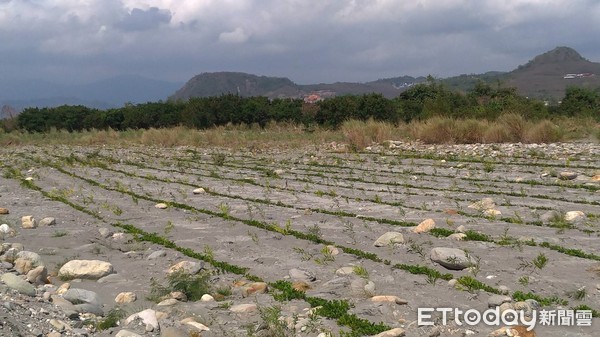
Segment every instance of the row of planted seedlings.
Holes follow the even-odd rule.
[[[486,193],[478,192],[472,193],[464,192],[459,193],[446,190],[436,193],[437,188],[431,187],[428,192],[424,192],[418,185],[412,185],[409,189],[405,183],[403,189],[399,191],[399,183],[389,183],[379,184],[368,179],[359,179],[346,177],[346,181],[339,179],[332,180],[321,172],[313,173],[303,172],[304,177],[298,177],[299,173],[292,176],[286,173],[285,178],[286,184],[296,182],[307,183],[302,190],[306,190],[309,185],[314,186],[322,185],[326,187],[315,192],[320,195],[331,196],[334,200],[339,196],[343,199],[370,200],[376,203],[400,207],[404,209],[410,209],[431,210],[441,212],[439,207],[431,209],[429,200],[440,203],[445,199],[455,202],[448,207],[453,207],[462,215],[469,217],[487,218],[491,220],[497,220],[508,223],[540,226],[545,225],[556,228],[562,231],[566,229],[577,229],[589,235],[599,231],[588,222],[579,227],[574,224],[566,222],[561,217],[557,217],[549,223],[545,224],[538,219],[541,213],[551,210],[556,209],[556,206],[549,207],[542,204],[548,204],[547,197],[535,202],[540,205],[531,205],[532,200],[522,193],[509,195],[489,189]],[[502,196],[499,206],[510,206],[511,214],[500,217],[491,217],[478,213],[466,212],[462,209],[463,205],[478,199],[485,195]],[[593,220],[599,216],[589,211],[595,209],[585,205],[587,217]],[[255,170],[265,172],[273,179],[272,169],[260,166]],[[568,210],[580,206],[556,201]],[[429,198],[412,206],[408,203],[419,197]],[[349,196],[343,192],[344,188],[359,193]],[[364,197],[364,193],[374,192],[369,196]],[[402,195],[403,200],[399,201],[398,195]],[[249,183],[253,183],[253,179],[246,179]],[[370,187],[373,185],[383,185],[380,187]],[[228,177],[220,173],[220,177]],[[409,196],[419,196],[413,199]],[[460,190],[457,185],[456,190]],[[529,219],[525,218],[530,215]]]
[[[414,182],[407,183],[385,182],[387,190],[391,195],[390,185],[394,186],[397,193],[397,186],[403,185],[405,189],[402,193],[406,195],[429,196],[451,199],[455,201],[464,201],[469,199],[457,197],[457,194],[471,196],[471,200],[487,195],[503,198],[501,206],[520,206],[524,208],[542,211],[548,211],[556,208],[547,206],[549,200],[562,204],[562,207],[569,209],[585,207],[588,218],[593,219],[599,216],[593,212],[598,201],[593,200],[593,189],[581,200],[574,200],[564,197],[550,197],[546,194],[537,194],[532,197],[527,195],[525,187],[521,186],[521,192],[499,192],[507,189],[502,186],[497,186],[491,190],[489,186],[482,190],[483,184],[475,183],[478,187],[479,191],[462,192],[462,185],[458,185],[457,181],[471,180],[463,177],[451,179],[453,185],[453,189],[444,188],[442,193],[434,193],[441,188],[434,186],[424,186]],[[345,182],[333,185],[328,181],[317,181],[321,184],[333,186],[344,186],[353,181],[364,182],[363,186],[352,185],[352,189],[359,189],[363,191],[368,191],[370,185],[377,184],[369,179],[350,177],[346,177]],[[575,224],[570,224],[557,217],[550,225],[560,229],[577,228]],[[513,223],[523,223],[524,221],[518,212],[513,211],[515,216],[505,217],[501,219]],[[589,234],[600,232],[588,223],[578,229]],[[540,212],[530,212],[539,218],[524,223],[538,226],[544,225],[539,219]],[[303,174],[315,177],[323,177],[323,172]],[[386,203],[379,194],[374,196],[374,201]],[[314,178],[300,178],[296,176],[296,180],[312,182]],[[382,188],[370,188],[374,192],[387,192]],[[565,191],[561,193],[571,195],[573,191]],[[421,208],[425,209],[428,204],[422,203]],[[470,214],[458,210],[466,216]],[[424,192],[423,189],[428,190],[432,192]],[[457,208],[461,208],[457,203]]]
[[[405,268],[412,272],[417,273],[425,273],[429,276],[434,275],[434,279],[438,278],[438,274],[442,279],[447,279],[452,276],[448,274],[441,275],[437,272],[432,273],[430,269],[426,267],[415,266],[405,265],[397,265],[394,267],[401,268]],[[464,282],[468,285],[468,289],[474,289],[473,285],[474,283],[477,287],[481,287],[484,289],[492,289],[488,288],[481,283],[473,282],[473,279],[469,277],[464,277],[459,279],[460,282]]]
[[[438,234],[436,235],[443,236],[444,234],[444,232],[433,232]],[[480,240],[485,241],[492,241],[489,238],[483,239],[480,238]],[[506,237],[501,240],[506,241]],[[469,288],[472,288],[473,286],[474,285],[470,285]],[[482,286],[483,288],[483,285]]]
[[[579,249],[570,249],[559,245],[546,242],[540,242],[540,246],[544,247],[570,255],[597,260],[599,257],[592,253],[587,253]],[[507,227],[495,226],[497,234],[502,233],[501,237],[498,241],[504,245],[511,244],[519,244],[516,238],[510,238],[506,232]],[[514,218],[505,218],[499,219],[509,224],[530,224],[541,225],[537,222],[526,222],[516,214]],[[415,223],[371,217],[377,221],[397,225],[411,226],[416,225]],[[240,178],[225,178],[221,175],[218,179],[228,179],[248,184],[259,185],[254,179]],[[268,204],[274,204],[280,206],[284,206],[293,207],[280,201],[276,202],[263,199],[250,198],[251,201],[256,201]],[[558,221],[554,224],[549,224],[550,227],[556,227],[564,231],[565,228],[573,228],[573,226],[563,221]],[[387,204],[393,206],[401,206],[404,208],[411,208],[408,206],[400,205],[396,202],[392,202],[388,203],[381,199],[377,200],[377,195],[374,200],[368,199],[364,200],[382,204]],[[497,219],[491,219],[482,215],[469,213],[459,210],[458,213],[462,215],[473,217],[485,218],[486,222]],[[356,216],[357,215],[346,211],[337,211],[338,215]],[[319,212],[328,214],[337,213],[330,210],[312,209]],[[272,184],[268,189],[290,189],[290,187],[278,187]],[[233,195],[229,193],[222,193],[220,194],[230,197],[245,199],[237,195]],[[436,233],[438,236],[442,234],[446,236],[454,232],[446,230],[442,233]],[[162,169],[171,173],[181,173],[180,171],[173,169]],[[146,164],[135,164],[129,163],[132,165],[149,168]],[[363,201],[358,197],[352,197],[352,201]],[[451,225],[454,224],[454,220],[447,219],[447,223]],[[479,236],[468,235],[473,231],[469,231],[467,238]],[[535,242],[527,242],[524,244],[535,245]],[[151,169],[162,171],[158,168],[154,167]],[[424,210],[423,206],[415,209]],[[204,179],[211,176],[203,176]],[[360,188],[353,187],[355,190]],[[254,195],[253,192],[248,194]],[[327,192],[323,194],[329,195]],[[213,191],[213,194],[218,193]]]
[[[36,180],[26,180],[21,171],[14,169],[14,163],[3,167],[5,171],[4,176],[21,181],[22,186],[39,192],[49,199],[60,202],[119,228],[126,232],[134,235],[137,240],[151,242],[180,252],[187,256],[208,262],[221,272],[239,275],[250,281],[264,281],[261,277],[252,273],[252,263],[241,266],[233,263],[229,251],[223,254],[205,247],[199,248],[192,241],[202,242],[202,236],[188,240],[174,240],[170,237],[177,236],[177,230],[184,237],[190,237],[190,228],[166,225],[167,233],[154,226],[155,231],[149,231],[147,224],[135,224],[113,220],[116,218],[138,218],[140,213],[151,214],[153,207],[143,207],[142,203],[164,201],[138,195],[136,204],[141,206],[139,212],[124,211],[118,215],[110,212],[102,213],[92,209],[89,204],[85,204],[83,196],[77,200],[74,194],[63,194],[55,192],[55,181],[46,181],[56,176],[57,172],[44,172],[38,168]],[[339,325],[350,329],[348,333],[341,332],[343,336],[360,336],[374,334],[390,329],[386,324],[371,322],[352,313],[352,302],[346,299],[328,299],[309,295],[292,287],[292,283],[282,279],[269,281],[270,287],[276,290],[271,294],[275,300],[284,302],[296,299],[304,300],[317,309],[314,314],[326,318],[336,320]],[[195,215],[204,215],[207,222],[215,223],[210,230],[221,228],[226,232],[232,230],[235,222],[241,222],[252,226],[257,233],[281,231],[276,225],[244,220],[217,212],[191,207],[184,204],[172,203],[171,208],[188,210]],[[108,191],[109,198],[122,207],[136,193],[124,191],[124,184],[117,190],[86,178],[87,186],[85,193],[98,196]],[[329,242],[308,234],[297,232],[285,233],[295,240],[301,240],[296,245],[305,247],[309,246],[320,247]],[[377,262],[377,256],[355,250],[341,248],[349,254],[341,259],[353,260],[360,259],[369,262]],[[276,247],[270,243],[270,250],[274,256],[285,256],[289,253],[288,248]],[[53,167],[66,176],[77,179],[74,174]],[[261,249],[245,252],[245,254],[260,256]],[[217,259],[221,254],[225,261]],[[260,236],[269,237],[263,233]],[[41,162],[49,164],[46,160]],[[32,167],[28,162],[27,167]],[[173,214],[169,213],[170,219]],[[43,186],[45,182],[48,186]]]
[[[301,174],[325,177],[336,175],[344,181],[371,182],[396,186],[412,187],[416,189],[437,190],[452,192],[466,191],[481,194],[498,194],[499,189],[505,195],[524,198],[535,198],[545,200],[568,202],[579,204],[596,206],[600,204],[599,200],[590,200],[590,195],[599,190],[598,186],[590,184],[574,183],[566,181],[553,182],[537,182],[531,178],[520,181],[504,179],[473,178],[467,168],[452,168],[453,174],[441,174],[435,171],[437,167],[450,170],[447,163],[433,162],[422,165],[423,170],[415,171],[411,163],[405,166],[399,165],[386,170],[379,165],[371,164],[367,167],[363,168],[334,164],[324,164],[314,161],[304,165],[300,161],[296,163]],[[569,194],[569,198],[562,196],[565,192]],[[422,178],[411,181],[411,177]],[[265,162],[258,160],[257,165]],[[442,188],[445,184],[448,187]],[[541,172],[537,172],[538,177]]]

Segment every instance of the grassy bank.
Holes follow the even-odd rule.
[[[403,140],[410,141],[419,140],[425,143],[440,144],[521,142],[526,143],[543,143],[569,141],[581,139],[596,141],[600,138],[600,125],[591,119],[562,118],[551,120],[529,121],[516,114],[506,114],[494,121],[471,119],[455,119],[447,117],[435,117],[422,121],[415,121],[407,124],[403,123],[396,125],[385,122],[352,120],[344,122],[339,129],[333,130],[320,127],[307,127],[285,123],[270,123],[264,129],[254,125],[231,125],[202,130],[180,127],[157,129],[143,129],[122,131],[93,129],[80,132],[70,132],[55,129],[45,133],[32,133],[21,131],[4,132],[0,130],[0,146],[69,144],[70,145],[109,145],[113,146],[146,145],[164,147],[185,146],[242,148],[296,148],[335,142],[349,144],[351,149],[361,149],[374,143],[382,143],[388,140]]]

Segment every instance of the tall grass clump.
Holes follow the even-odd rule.
[[[382,143],[387,140],[391,140],[394,134],[394,126],[389,123],[370,119],[366,121],[352,120],[345,121],[341,126],[340,130],[344,136],[346,142],[354,149],[362,149],[375,143]]]
[[[455,126],[456,122],[453,118],[437,116],[434,116],[424,121],[414,122],[410,123],[411,134],[413,138],[418,139],[424,142],[433,144],[438,143],[454,143],[455,139]]]
[[[560,127],[548,120],[542,120],[532,125],[525,133],[522,141],[528,143],[548,143],[555,142],[559,141],[563,139],[563,133]]]
[[[528,123],[523,117],[523,116],[517,113],[509,112],[501,115],[496,121],[506,132],[504,136],[508,138],[503,139],[502,142],[518,142],[523,140],[526,131],[528,127]]]

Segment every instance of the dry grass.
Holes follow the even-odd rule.
[[[382,143],[387,140],[391,140],[398,135],[398,129],[393,126],[392,124],[374,120],[369,118],[366,122],[354,120],[350,120],[343,123],[340,129],[347,143],[354,149],[362,149],[375,143]]]
[[[0,146],[31,145],[105,145],[121,147],[140,145],[163,147],[188,146],[259,150],[268,149],[289,149],[323,145],[334,142],[349,144],[351,149],[359,150],[376,143],[381,144],[388,140],[418,140],[428,143],[495,143],[508,142],[543,143],[586,138],[593,141],[600,138],[600,125],[590,119],[573,119],[563,118],[534,122],[526,120],[518,114],[505,114],[495,121],[468,119],[456,119],[445,117],[433,117],[427,120],[397,125],[372,120],[364,121],[347,121],[337,130],[330,130],[318,127],[307,130],[304,126],[285,123],[270,123],[264,129],[254,125],[230,125],[201,130],[178,127],[163,129],[133,130],[117,131],[111,129],[105,130],[92,130],[71,133],[63,130],[52,130],[45,134],[16,131],[6,133],[0,129]]]
[[[413,122],[407,126],[411,138],[420,140],[426,143],[445,143],[449,144],[468,143],[504,143],[511,142],[534,143],[546,143],[586,138],[593,140],[598,133],[598,124],[590,120],[559,119],[554,121],[549,120],[529,121],[517,114],[510,113],[502,116],[497,121],[476,120],[470,119],[460,120],[444,117],[435,117],[425,121]]]

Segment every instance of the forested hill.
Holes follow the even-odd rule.
[[[515,87],[520,95],[555,102],[564,97],[568,86],[579,86],[591,89],[600,88],[600,63],[592,62],[584,58],[574,49],[566,47],[559,47],[535,57],[525,64],[517,67],[511,72],[490,71],[482,74],[465,74],[438,80],[449,88],[464,92],[472,91],[478,82],[482,81],[491,85],[507,87]],[[324,98],[349,94],[361,95],[371,93],[378,93],[387,98],[394,98],[414,85],[425,82],[427,78],[406,76],[389,78],[363,83],[343,82],[299,85],[287,78],[261,76],[236,72],[205,73],[195,76],[169,98],[175,100],[186,100],[192,97],[206,97],[227,94],[236,94],[243,97],[256,96],[263,96],[271,98],[301,98],[316,93]]]

